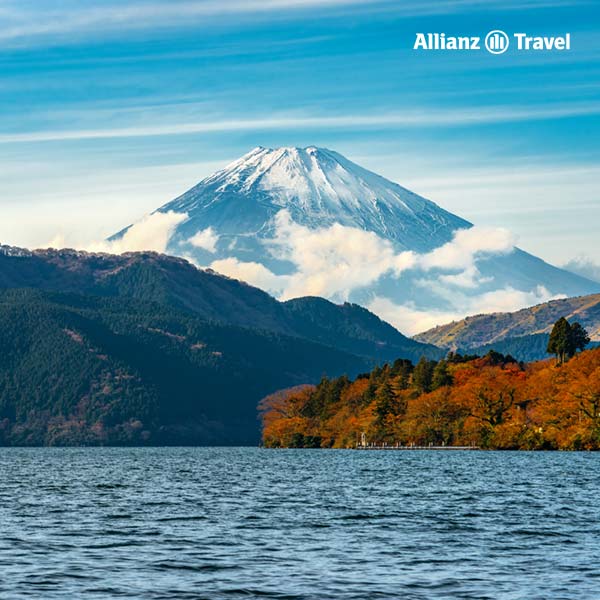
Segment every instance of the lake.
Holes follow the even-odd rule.
[[[243,599],[254,598],[294,599],[457,598],[547,599],[600,598],[600,454],[583,453],[285,450],[245,448],[139,448],[0,449],[0,598],[38,598]]]

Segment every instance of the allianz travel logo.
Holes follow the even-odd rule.
[[[506,32],[497,29],[489,31],[484,37],[478,36],[448,36],[444,33],[416,33],[413,50],[433,51],[476,51],[485,50],[491,54],[497,55],[505,53],[512,46],[518,51],[571,51],[571,33],[566,33],[560,36],[537,36],[526,33],[513,33],[511,38]]]

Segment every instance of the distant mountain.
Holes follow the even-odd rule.
[[[352,304],[337,305],[321,298],[305,297],[282,303],[255,287],[213,272],[196,268],[186,260],[150,252],[119,255],[97,254],[68,250],[27,250],[0,245],[0,288],[30,288],[92,295],[134,298],[154,302],[189,311],[203,319],[238,326],[269,331],[310,340],[378,362],[406,358],[416,361],[423,355],[433,358],[440,356],[440,349],[411,340],[362,307]]]
[[[555,300],[511,313],[497,313],[474,316],[434,328],[414,337],[419,341],[450,349],[469,349],[485,346],[492,346],[500,352],[503,347],[499,343],[511,338],[513,345],[519,337],[534,335],[549,334],[555,322],[561,317],[580,322],[588,331],[593,341],[600,341],[600,294]]]
[[[493,351],[498,352],[504,355],[509,355],[518,360],[524,362],[532,362],[551,358],[547,351],[549,334],[538,333],[512,338],[508,338],[481,346],[473,348],[459,349],[458,352],[462,354],[485,356],[488,352]]]
[[[319,380],[323,374],[356,374],[368,368],[373,362],[327,346],[292,336],[205,321],[192,314],[161,304],[123,297],[97,297],[33,290],[11,289],[0,292],[0,445],[197,444],[255,444],[259,440],[256,406],[261,397],[278,389]]]
[[[399,305],[422,311],[468,310],[468,299],[489,292],[506,293],[527,292],[517,297],[537,299],[564,294],[571,296],[600,292],[600,284],[548,264],[542,260],[510,245],[500,253],[479,252],[471,245],[475,266],[447,265],[443,259],[425,272],[421,263],[396,272],[397,262],[389,256],[407,251],[422,255],[434,251],[452,240],[455,232],[472,228],[471,223],[397,184],[361,167],[334,151],[311,146],[306,148],[257,148],[201,182],[179,197],[159,208],[155,213],[175,213],[182,217],[168,241],[167,253],[192,258],[196,263],[222,269],[254,281],[276,295],[287,298],[308,293],[300,286],[290,286],[286,276],[303,275],[315,268],[315,256],[323,263],[328,260],[316,239],[307,251],[306,232],[318,232],[335,225],[375,235],[349,246],[348,236],[338,231],[338,239],[326,243],[337,244],[336,251],[350,274],[356,269],[365,276],[347,284],[347,289],[324,285],[319,294],[335,300],[346,298],[364,306]],[[336,276],[336,266],[331,264],[318,273],[318,281]],[[363,254],[359,265],[354,255],[367,242],[374,247],[369,255]],[[131,226],[114,235],[111,240],[123,239]],[[258,271],[260,275],[255,281],[249,278]],[[324,238],[336,233],[325,230]],[[390,265],[381,267],[387,256]],[[379,269],[372,281],[370,274]],[[427,277],[435,283],[423,283]],[[467,268],[466,277],[460,275]]]
[[[509,355],[521,362],[533,362],[543,360],[552,359],[551,355],[547,351],[549,334],[540,333],[505,339],[478,347],[457,350],[461,354],[484,356],[492,350],[505,355]],[[600,346],[600,342],[596,341],[589,344],[586,349],[592,349]]]

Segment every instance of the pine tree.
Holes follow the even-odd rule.
[[[396,406],[395,395],[389,382],[385,381],[378,389],[375,396],[375,412],[377,413],[379,422],[383,422],[388,414],[395,414],[395,404]]]
[[[414,369],[412,381],[413,387],[420,393],[427,393],[431,391],[433,375],[433,371],[437,363],[434,361],[430,361],[424,357],[422,357]]]
[[[404,390],[408,389],[410,381],[410,377],[414,369],[414,367],[411,361],[407,359],[397,359],[393,364],[391,375],[396,378],[396,385],[397,389]]]
[[[577,350],[583,351],[590,342],[590,338],[587,331],[579,324],[581,323],[576,322],[571,325],[571,343],[572,347],[573,355],[575,354]]]
[[[574,356],[578,350],[584,350],[590,340],[588,333],[578,322],[571,324],[562,316],[555,324],[551,333],[547,350],[548,352],[556,355],[558,364],[562,364]]]
[[[547,352],[555,355],[557,359],[557,364],[563,364],[567,360],[571,353],[571,327],[566,318],[561,317],[555,324],[550,335],[547,350]]]
[[[453,381],[453,378],[448,369],[448,364],[445,360],[441,360],[435,367],[433,371],[431,388],[434,390],[447,386],[452,385]]]

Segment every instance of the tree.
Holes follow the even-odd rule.
[[[421,393],[427,393],[431,391],[433,376],[433,372],[436,365],[436,361],[430,361],[426,358],[422,357],[414,369],[412,383],[414,388]]]
[[[396,378],[396,385],[397,389],[404,390],[408,389],[410,381],[410,377],[414,369],[414,367],[411,361],[406,359],[397,359],[393,364],[391,371],[391,375]]]
[[[562,317],[554,324],[548,343],[547,352],[555,355],[557,359],[557,364],[562,364],[566,361],[570,351],[570,336],[571,328],[569,323],[566,318]]]
[[[583,351],[590,342],[590,338],[587,331],[580,325],[581,324],[577,322],[571,325],[571,339],[573,354],[578,350]]]
[[[578,323],[570,325],[566,318],[561,317],[555,324],[550,335],[547,349],[548,353],[556,355],[558,364],[562,364],[574,356],[577,350],[583,350],[590,340],[589,336],[586,330]]]
[[[505,355],[492,349],[490,349],[488,353],[482,358],[488,365],[493,366],[503,366],[507,364],[513,364],[517,362],[511,355]]]
[[[396,401],[394,393],[391,386],[387,380],[379,388],[375,396],[375,411],[380,422],[384,421],[388,414],[396,414]]]
[[[435,367],[433,371],[431,389],[435,390],[445,386],[450,386],[453,382],[453,378],[448,368],[448,364],[445,360],[441,360]]]

